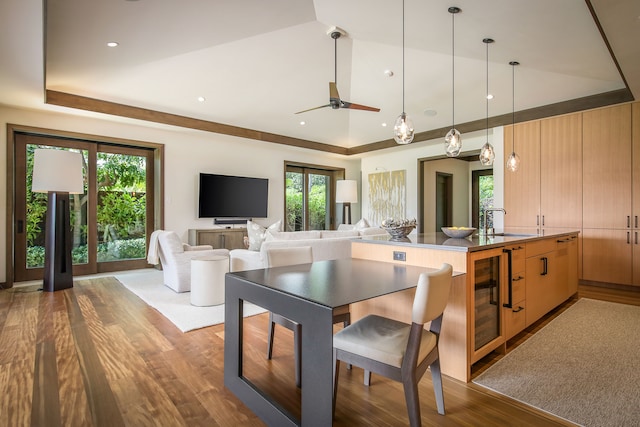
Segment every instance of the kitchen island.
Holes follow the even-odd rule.
[[[352,243],[352,257],[355,258],[417,266],[439,268],[443,262],[452,264],[454,271],[466,274],[466,279],[453,282],[447,307],[444,314],[440,343],[442,373],[465,382],[471,381],[471,366],[492,351],[505,351],[507,341],[577,292],[578,276],[578,230],[545,231],[544,235],[532,233],[528,230],[511,229],[488,236],[475,234],[465,239],[448,238],[443,232],[412,235],[400,240],[394,240],[389,236],[366,236]],[[351,313],[354,320],[370,313],[374,313],[410,323],[414,289],[351,305]]]

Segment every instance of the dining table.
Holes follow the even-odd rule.
[[[416,287],[421,273],[427,273],[438,269],[405,265],[396,263],[347,258],[302,264],[227,273],[225,278],[224,385],[269,426],[331,426],[333,418],[333,310],[339,307]],[[266,392],[258,387],[243,375],[243,302],[249,302],[286,317],[301,325],[301,384],[300,419],[286,410]]]

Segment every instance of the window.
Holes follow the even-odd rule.
[[[493,169],[487,169],[485,170],[476,170],[472,172],[472,226],[479,229],[484,225],[484,219],[479,218],[486,208],[493,207],[493,192],[494,184]],[[493,228],[493,217],[491,214],[488,219],[488,228]]]
[[[122,144],[99,142],[83,139],[40,134],[11,128],[13,149],[9,161],[13,174],[8,181],[8,192],[13,195],[12,214],[8,218],[15,226],[7,242],[8,249],[13,253],[13,281],[42,279],[44,263],[44,238],[46,231],[45,214],[47,210],[47,194],[31,193],[33,156],[34,150],[40,148],[77,151],[82,154],[85,185],[85,194],[70,194],[71,227],[73,236],[72,257],[75,275],[90,274],[100,272],[143,268],[147,266],[146,259],[148,237],[155,227],[155,219],[159,210],[154,204],[154,192],[160,190],[155,185],[156,154],[159,158],[160,145],[152,144],[148,147],[123,146]]]
[[[339,169],[327,167],[285,163],[285,231],[315,230],[327,230],[335,228],[335,180],[344,178],[344,169]]]

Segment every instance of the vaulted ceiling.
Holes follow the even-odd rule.
[[[14,37],[22,33],[33,39],[34,25],[44,25],[44,70],[49,104],[56,104],[261,139],[273,142],[307,142],[354,152],[391,146],[393,122],[403,110],[403,73],[404,69],[404,110],[413,118],[419,141],[444,134],[454,121],[465,130],[485,128],[487,79],[493,97],[488,106],[492,126],[510,120],[513,105],[522,118],[559,113],[634,99],[640,95],[640,3],[636,0],[458,0],[405,0],[405,43],[403,68],[402,0],[382,0],[191,0],[187,2],[168,0],[46,0],[46,18],[36,21],[37,0],[8,0],[0,22],[13,41],[0,41],[7,68],[0,71],[0,103],[44,109],[42,85],[37,96],[30,86],[36,77],[18,75],[35,48]],[[299,114],[295,112],[329,103],[329,82],[336,80],[342,100],[380,108],[379,112],[324,108]],[[335,25],[347,33],[337,40],[337,48],[329,34]],[[496,41],[488,46],[489,61],[487,77],[485,37]],[[451,5],[463,10],[454,16],[447,11]],[[518,60],[521,65],[512,70],[509,61]],[[515,99],[511,94],[515,72]],[[114,40],[118,47],[106,46]]]

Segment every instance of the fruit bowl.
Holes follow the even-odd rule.
[[[442,227],[441,229],[443,233],[452,238],[465,238],[469,236],[474,233],[478,229],[471,227]]]

